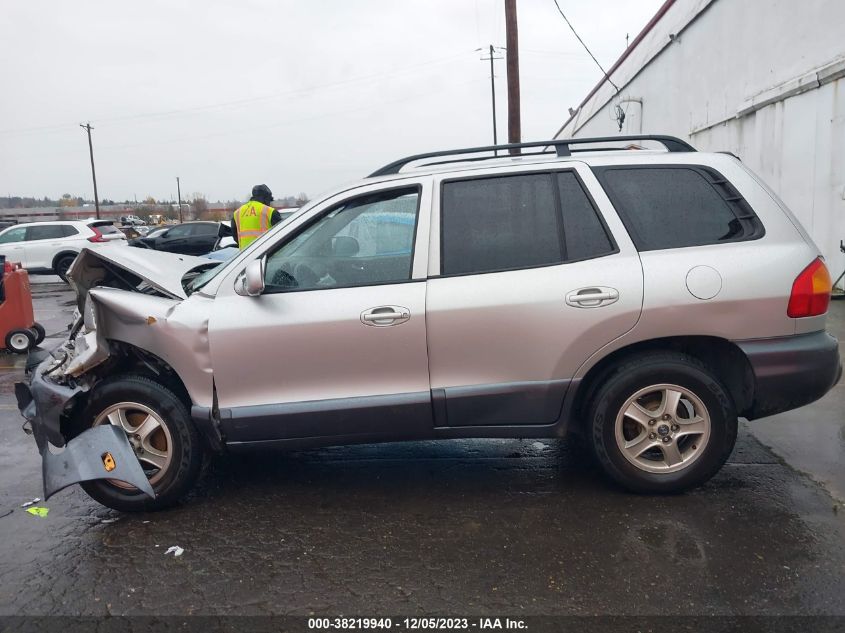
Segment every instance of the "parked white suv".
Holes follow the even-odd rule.
[[[77,481],[97,501],[120,510],[156,509],[175,503],[195,484],[206,451],[460,437],[558,437],[574,432],[584,436],[607,475],[630,490],[653,493],[680,491],[707,481],[723,465],[735,445],[738,417],[758,418],[804,405],[824,395],[842,375],[837,341],[824,330],[832,282],[817,247],[783,203],[733,155],[700,153],[672,137],[617,137],[520,144],[518,157],[482,148],[413,156],[384,167],[362,181],[334,191],[272,229],[226,263],[138,249],[85,250],[71,270],[82,315],[65,344],[50,355],[31,353],[31,382],[16,384],[19,407],[32,429],[44,462],[45,496]],[[606,150],[633,141],[664,144],[666,150]],[[58,455],[48,445],[66,446]]]
[[[54,221],[18,224],[0,231],[0,255],[4,255],[8,261],[19,262],[31,274],[56,274],[66,281],[67,270],[79,252],[84,248],[91,248],[115,242],[126,244],[126,237],[108,220],[96,220],[94,221]]]

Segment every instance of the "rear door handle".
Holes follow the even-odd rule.
[[[371,308],[362,312],[360,317],[363,324],[369,326],[382,327],[396,325],[406,322],[410,319],[410,312],[407,308],[400,306],[389,305]]]
[[[566,303],[571,306],[579,308],[591,308],[609,305],[616,302],[619,298],[619,293],[616,289],[608,287],[587,287],[572,291],[566,295]]]

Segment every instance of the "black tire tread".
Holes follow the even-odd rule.
[[[627,358],[613,369],[604,374],[605,382],[594,391],[588,407],[589,433],[594,456],[606,474],[617,483],[630,491],[643,494],[678,493],[700,485],[712,478],[722,467],[733,451],[737,434],[737,419],[736,408],[729,391],[714,375],[713,371],[698,359],[680,352],[666,351],[651,351]],[[701,372],[710,382],[711,395],[717,398],[726,424],[726,436],[717,454],[707,460],[700,458],[686,470],[670,475],[649,476],[647,472],[638,480],[633,479],[622,471],[614,462],[604,444],[604,423],[598,423],[599,407],[604,400],[635,372],[640,372],[652,368],[665,371],[672,368],[687,367]],[[656,477],[668,477],[672,483],[659,483]],[[715,440],[711,429],[711,443]]]
[[[173,407],[177,415],[175,420],[165,415],[161,416],[167,421],[172,436],[178,434],[179,445],[185,449],[181,451],[180,462],[174,476],[156,484],[156,498],[152,499],[140,492],[135,493],[121,490],[101,479],[80,484],[90,496],[103,505],[125,512],[162,510],[176,505],[192,489],[199,477],[204,459],[202,442],[188,409],[175,393],[160,383],[141,375],[119,375],[104,380],[96,385],[77,423],[76,432],[81,432],[90,427],[97,413],[107,406],[110,394],[118,385],[124,389],[133,387],[152,392],[145,395],[151,400],[146,404],[162,413],[161,406]]]

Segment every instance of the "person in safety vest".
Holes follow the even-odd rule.
[[[278,211],[271,206],[273,195],[270,189],[265,184],[253,186],[251,200],[236,210],[231,221],[231,227],[234,239],[240,249],[244,249],[274,225],[281,221],[281,217]]]

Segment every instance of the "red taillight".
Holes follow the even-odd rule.
[[[103,235],[96,227],[90,226],[89,228],[93,231],[95,235],[88,238],[88,241],[97,243],[100,242],[104,242],[108,241],[103,237]]]
[[[821,258],[817,258],[798,275],[793,284],[787,312],[789,317],[795,318],[808,317],[824,314],[828,309],[832,287],[831,277],[826,266]]]

